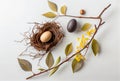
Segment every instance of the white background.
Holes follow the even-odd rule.
[[[104,14],[103,19],[107,22],[102,27],[98,33],[96,37],[96,38],[99,42],[101,46],[101,54],[95,57],[91,54],[89,54],[89,58],[86,62],[84,68],[80,71],[74,74],[72,74],[71,67],[70,63],[64,64],[62,68],[60,68],[60,71],[56,72],[56,74],[51,77],[48,77],[47,74],[31,79],[31,80],[42,81],[116,81],[120,80],[120,45],[120,35],[120,23],[120,5],[119,7],[120,0],[51,0],[58,4],[59,7],[64,4],[68,6],[68,10],[67,14],[75,15],[79,15],[79,10],[82,8],[86,10],[87,12],[86,16],[95,16],[100,13],[101,10],[110,3],[112,4],[111,8]],[[41,22],[48,21],[48,19],[40,15],[45,12],[50,11],[47,4],[47,0],[0,0],[0,81],[18,81],[16,80],[24,81],[27,76],[31,75],[31,73],[27,73],[21,70],[21,69],[18,64],[17,59],[18,55],[25,49],[25,47],[23,43],[17,43],[13,41],[17,40],[21,40],[23,37],[19,34],[26,31],[34,25],[27,24],[27,22],[35,22],[33,21]],[[79,35],[75,33],[71,34],[66,31],[66,27],[67,23],[71,18],[60,18],[56,21],[62,22],[61,23],[64,28],[66,35],[66,36],[63,41],[63,43],[56,48],[53,53],[57,56],[58,55],[64,56],[64,49],[66,44],[70,42],[76,42],[76,37],[80,36]],[[79,23],[85,22],[83,21],[87,22],[88,20],[77,19]]]

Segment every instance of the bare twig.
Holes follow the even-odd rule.
[[[29,46],[22,52],[21,52],[19,56],[23,56],[21,55],[25,54],[23,53],[27,51],[30,46]]]
[[[87,45],[86,50],[84,55],[85,57],[88,51],[89,46],[88,47]]]
[[[72,58],[77,54],[81,52],[90,45],[96,34],[99,29],[105,22],[103,22],[101,17],[106,10],[112,5],[110,3],[108,6],[104,8],[100,14],[96,17],[86,17],[78,16],[64,15],[59,15],[60,17],[64,17],[62,16],[66,17],[70,17],[79,18],[92,19],[99,19],[99,24],[97,25],[95,25],[96,31],[95,32],[89,41],[84,47],[84,48],[79,51],[78,52],[73,54],[69,57],[64,60],[56,66],[55,67],[51,67],[51,68],[45,70],[35,74],[35,73],[32,75],[26,78],[27,79],[29,79],[38,75],[42,74],[51,70],[55,68],[60,66],[68,61]]]
[[[111,5],[110,3],[106,8],[105,7],[103,11],[102,9],[102,11],[99,15],[95,17],[93,16],[94,17],[86,16],[88,17],[83,16],[79,16],[67,15],[59,15],[59,17],[70,17],[79,18],[92,19],[100,19],[103,14]]]
[[[40,56],[38,63],[38,67],[40,64],[40,62],[42,59],[47,53],[41,54],[41,58]]]

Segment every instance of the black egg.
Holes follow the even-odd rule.
[[[74,32],[76,30],[77,26],[77,21],[75,19],[71,19],[68,23],[67,28],[68,32]]]

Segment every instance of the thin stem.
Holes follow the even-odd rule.
[[[108,6],[103,9],[105,10],[102,10],[102,11],[99,15],[95,17],[96,16],[91,17],[91,16],[86,17],[84,16],[79,16],[67,15],[58,15],[58,17],[70,17],[79,18],[92,19],[100,19],[103,14],[111,5],[110,3]]]
[[[66,15],[59,15],[59,17],[70,17],[79,18],[92,19],[100,19],[97,17],[90,17],[78,16]]]
[[[19,56],[22,56],[23,55],[25,51],[27,51],[30,46],[28,46],[22,53],[21,52]]]
[[[112,5],[110,3],[108,6],[104,8],[104,9],[99,15],[100,18],[106,10]]]
[[[85,57],[88,51],[89,46],[88,47],[87,45],[86,50],[84,55]]]
[[[41,54],[41,57],[39,58],[38,65],[39,67],[40,62],[42,59],[47,53]]]
[[[97,25],[95,25],[96,30],[93,35],[89,41],[84,47],[84,48],[77,52],[73,54],[69,57],[64,60],[56,66],[54,67],[52,67],[43,71],[32,75],[26,78],[27,79],[29,79],[36,76],[49,71],[55,68],[60,66],[68,61],[72,58],[77,54],[81,52],[86,48],[88,48],[89,44],[90,45],[96,34],[99,29],[105,22],[103,22],[101,17],[104,12],[112,5],[110,4],[106,7],[105,7],[99,15],[100,16],[94,17],[86,17],[78,16],[64,15],[59,15],[61,18],[63,16],[68,17],[81,18],[94,19],[99,19],[99,24]]]

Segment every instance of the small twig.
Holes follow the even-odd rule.
[[[105,22],[102,22],[102,18],[101,17],[104,12],[112,5],[110,4],[106,7],[105,7],[99,15],[100,16],[94,17],[86,17],[78,16],[64,15],[59,15],[61,18],[62,16],[69,17],[79,18],[92,19],[99,19],[100,20],[98,25],[95,25],[96,29],[95,33],[93,35],[89,41],[84,47],[84,48],[79,51],[78,52],[73,54],[69,57],[64,60],[56,66],[45,70],[38,73],[32,75],[26,78],[27,79],[29,79],[36,76],[49,71],[55,68],[60,66],[68,61],[72,58],[77,54],[81,52],[86,48],[88,48],[89,44],[90,45],[96,34],[99,29]]]
[[[20,43],[21,43],[26,39],[24,38],[21,40],[15,40],[15,42]]]
[[[70,17],[79,18],[92,19],[100,19],[103,14],[111,5],[110,3],[108,6],[103,9],[105,10],[102,10],[102,11],[99,15],[95,17],[91,17],[89,16],[87,17],[83,16],[79,16],[67,15],[59,15],[59,17]]]
[[[86,50],[84,54],[85,57],[88,51],[89,45],[88,47],[87,45]]]
[[[78,16],[66,15],[59,15],[59,17],[70,17],[79,18],[92,19],[100,19],[97,17],[90,17]]]
[[[30,46],[29,46],[22,52],[21,52],[19,56],[23,56],[21,55],[25,54],[23,53],[27,51]]]
[[[101,17],[106,10],[112,5],[110,3],[108,6],[104,8],[104,10],[100,13],[98,17]]]
[[[30,54],[31,53],[25,54],[25,53],[21,56],[25,56],[34,57],[34,55]]]
[[[97,31],[97,26],[95,24],[95,28]]]
[[[41,54],[41,57],[39,58],[38,65],[39,67],[40,62],[42,59],[47,53]]]
[[[41,23],[35,22],[28,22],[28,24],[39,24]]]

